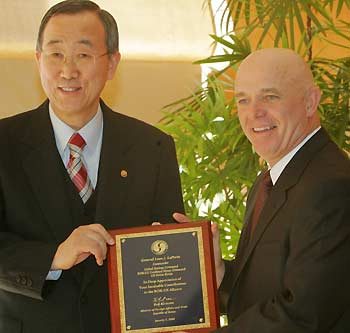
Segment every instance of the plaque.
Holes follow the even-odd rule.
[[[210,221],[177,224],[171,224],[121,229],[109,231],[115,240],[115,245],[110,247],[108,251],[108,276],[112,333],[144,333],[185,331],[190,332],[208,332],[219,327],[219,315],[217,303],[215,269]]]

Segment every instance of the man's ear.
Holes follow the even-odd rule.
[[[112,80],[116,71],[116,70],[121,58],[121,55],[119,51],[118,51],[113,54],[107,56],[109,56],[109,61],[108,76],[108,80]]]
[[[306,111],[307,117],[311,117],[317,112],[321,96],[321,92],[319,88],[320,87],[314,86],[310,88],[309,88],[307,92],[305,97]]]
[[[36,60],[38,64],[39,64],[41,57],[41,52],[37,51],[35,53]]]

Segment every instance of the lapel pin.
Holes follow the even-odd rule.
[[[127,170],[123,170],[125,169],[121,170],[120,174],[121,176],[121,177],[125,178],[129,175],[128,174]]]

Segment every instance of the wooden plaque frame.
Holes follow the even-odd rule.
[[[203,221],[178,224],[170,224],[111,230],[110,233],[115,240],[115,245],[110,247],[108,251],[108,274],[111,321],[112,333],[142,333],[186,331],[191,332],[208,332],[219,327],[219,316],[216,287],[215,266],[213,252],[211,228],[209,221]],[[150,278],[153,268],[140,266],[144,271],[131,272],[134,266],[130,264],[130,258],[142,263],[154,260],[172,260],[179,265],[187,260],[192,260],[191,255],[199,259],[191,263],[192,267],[184,267],[180,268],[187,274],[193,269],[200,274],[200,280],[187,281],[181,276],[177,278],[183,286],[179,288],[179,294],[201,295],[197,303],[197,297],[191,305],[197,304],[204,314],[196,323],[172,324],[168,320],[180,321],[184,316],[191,317],[192,306],[182,305],[187,310],[177,310],[180,306],[171,306],[159,308],[159,304],[171,304],[173,301],[161,303],[155,300],[175,299],[168,295],[174,295],[173,290],[166,292],[169,288],[151,289],[154,281]],[[163,316],[164,319],[155,319],[155,327],[133,327],[129,322],[136,319],[134,315],[128,317],[128,312],[130,308],[142,317],[143,311],[148,313],[144,315],[148,319],[157,317],[162,318],[162,312],[154,312],[158,310],[171,309],[175,317]],[[137,297],[124,297],[131,292],[135,295],[135,288],[128,287],[129,281],[137,280],[139,274],[147,275],[143,281],[146,285],[138,284],[136,290]],[[157,308],[136,309],[144,300],[149,301],[150,297]],[[167,274],[178,276],[178,269],[170,269],[175,266],[170,263],[168,266],[163,266],[164,270],[159,272],[171,272]],[[150,254],[138,251],[130,244],[147,244],[145,248],[150,249]],[[184,250],[188,241],[182,240],[190,239],[193,235],[195,244],[192,248]],[[162,278],[156,281],[164,281],[177,280],[171,278],[167,279]],[[177,312],[181,312],[181,319],[175,319]],[[164,239],[170,240],[173,245],[168,248],[168,243]],[[149,258],[139,259],[141,254]],[[154,293],[154,295],[144,295],[144,293]],[[162,261],[165,265],[170,261]],[[132,247],[128,250],[126,244]],[[175,254],[181,252],[181,257]],[[128,264],[122,262],[128,259]],[[147,289],[142,292],[137,289]],[[167,256],[167,252],[173,254]],[[158,322],[164,320],[164,324]],[[151,249],[148,244],[152,243]]]

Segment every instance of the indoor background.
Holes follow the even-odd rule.
[[[109,11],[117,20],[120,36],[120,50],[122,58],[114,80],[108,83],[102,95],[107,104],[117,111],[143,120],[149,123],[155,123],[162,117],[161,108],[178,99],[189,95],[201,80],[201,69],[199,65],[192,65],[193,61],[204,58],[211,55],[210,39],[208,35],[214,32],[210,8],[201,0],[178,0],[174,1],[164,0],[95,0],[100,7]],[[0,118],[11,115],[36,107],[45,99],[35,61],[35,41],[41,18],[49,8],[60,1],[40,0],[0,0],[0,98],[2,102],[0,110]]]

